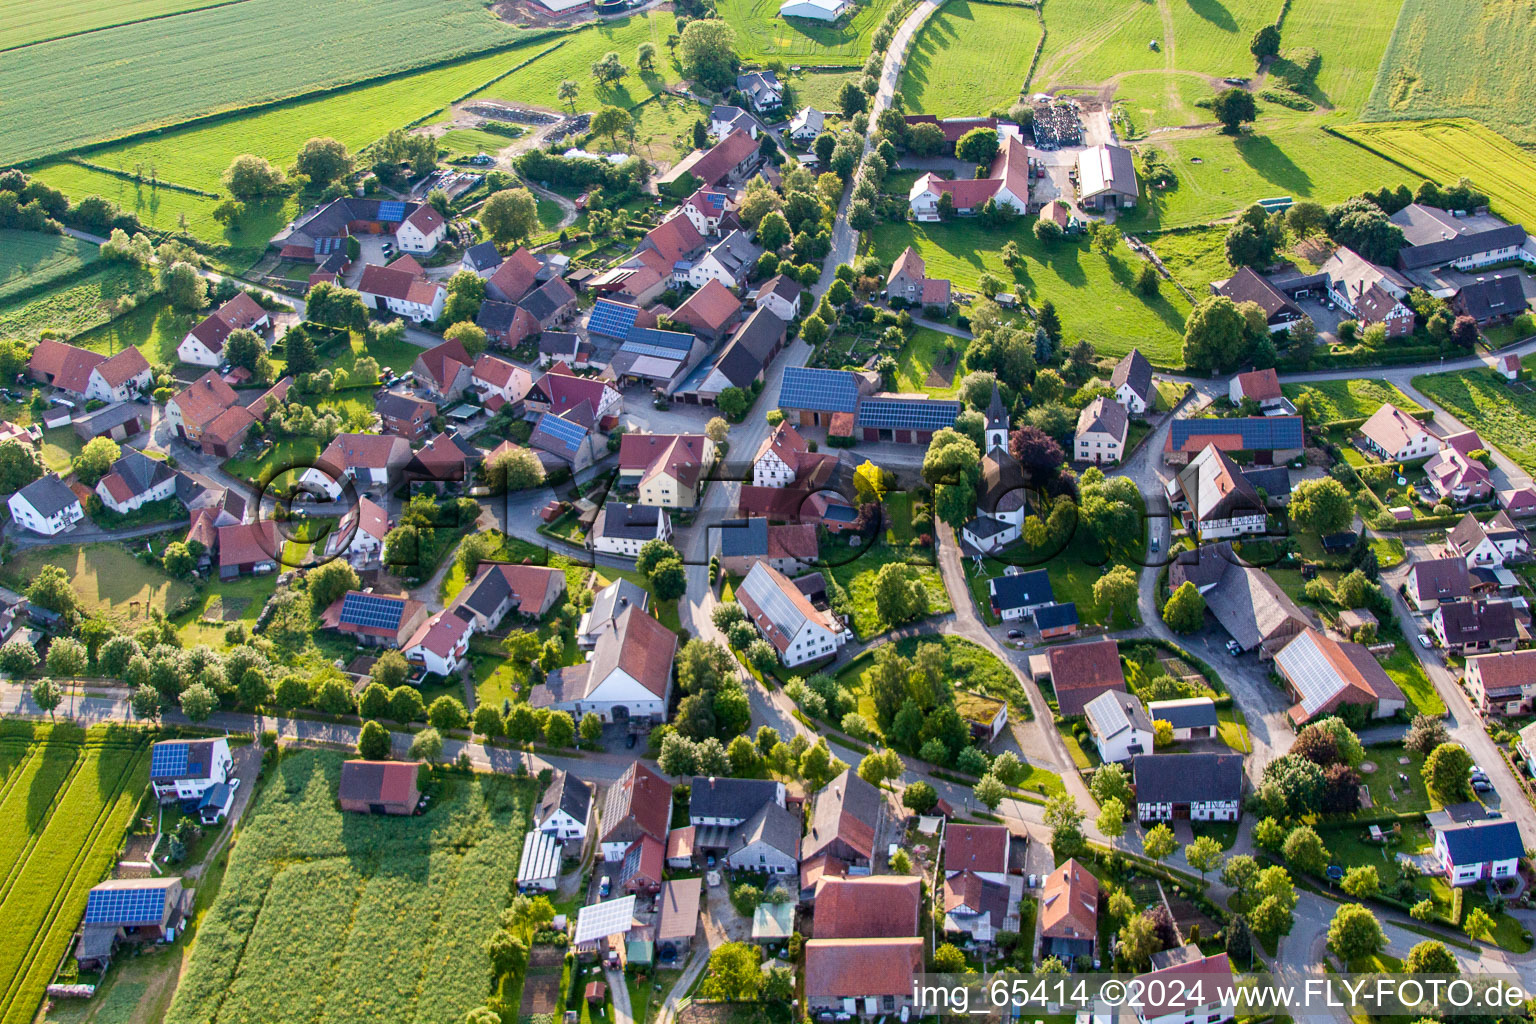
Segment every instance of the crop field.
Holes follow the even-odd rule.
[[[1529,98],[1536,76],[1536,6],[1528,0],[1481,2],[1475,0],[1407,0],[1403,4],[1364,113],[1372,119],[1403,119],[1468,117],[1476,119],[1522,143],[1536,143],[1536,128],[1529,117]]]
[[[1493,211],[1513,222],[1536,224],[1536,156],[1493,131],[1467,119],[1408,122],[1362,123],[1341,127],[1341,133],[1420,172],[1424,178],[1442,182],[1453,182],[1465,174],[1478,188],[1489,195]]]
[[[150,288],[153,284],[152,275],[117,264],[103,265],[63,289],[56,289],[36,298],[9,304],[0,304],[0,336],[37,340],[45,330],[67,338],[108,321],[137,290]]]
[[[1389,403],[1408,413],[1420,412],[1422,407],[1389,382],[1375,379],[1353,379],[1349,380],[1329,380],[1306,383],[1287,383],[1282,385],[1283,396],[1294,401],[1305,394],[1313,407],[1309,422],[1323,423],[1368,418],[1384,404]]]
[[[948,3],[929,18],[912,43],[898,87],[908,112],[934,114],[941,117],[983,114],[996,109],[1006,110],[1018,101],[1033,54],[1043,32],[1035,9],[960,1]]]
[[[1158,135],[1153,143],[1178,178],[1172,188],[1154,191],[1144,187],[1141,206],[1121,214],[1117,222],[1125,232],[1193,225],[1232,215],[1259,199],[1287,195],[1328,204],[1338,202],[1365,189],[1403,183],[1416,188],[1417,177],[1362,148],[1318,130],[1315,125],[1278,125],[1271,129],[1260,123],[1255,133],[1232,137],[1210,130]]]
[[[777,15],[782,0],[720,0],[717,6],[718,15],[730,23],[736,34],[736,47],[743,60],[761,62],[779,59],[787,64],[802,63],[861,67],[869,53],[871,37],[894,0],[862,0],[851,17],[832,24],[806,19],[788,20]]]
[[[1513,391],[1502,377],[1487,369],[1419,375],[1411,380],[1415,387],[1528,472],[1536,473],[1536,432],[1530,428],[1536,417],[1536,396],[1527,390]],[[1528,375],[1536,370],[1536,357],[1527,357],[1523,362]]]
[[[0,735],[0,819],[8,824],[0,833],[0,918],[6,922],[8,940],[0,946],[0,1022],[20,1024],[33,1020],[49,982],[82,915],[88,891],[107,874],[148,779],[148,739],[142,732],[113,727],[83,731],[71,725],[39,726],[11,722]]]
[[[343,753],[303,751],[284,756],[251,810],[214,905],[201,924],[166,1021],[185,1024],[254,1020],[305,1020],[329,1022],[412,1021],[424,1024],[456,1024],[487,996],[488,971],[483,946],[508,898],[508,879],[515,875],[536,784],[500,776],[447,777],[428,812],[416,817],[350,816],[337,809],[335,794]]]
[[[0,302],[21,293],[44,287],[50,282],[75,273],[97,257],[97,246],[68,236],[27,231],[0,229]]]
[[[1120,356],[1137,346],[1157,366],[1180,368],[1184,323],[1191,305],[1167,283],[1158,297],[1149,302],[1134,290],[1133,282],[1140,260],[1122,246],[1112,261],[1078,243],[1064,241],[1045,249],[1032,234],[1034,218],[1019,219],[1009,231],[990,231],[971,218],[931,225],[882,223],[872,231],[874,255],[889,265],[907,245],[914,245],[926,261],[929,276],[950,278],[960,290],[974,291],[983,272],[994,273],[1035,305],[1046,298],[1054,302],[1067,339],[1090,341],[1101,354]],[[1026,258],[1015,275],[1002,265],[1001,248],[1011,238]]]
[[[148,126],[173,124],[192,116],[344,85],[515,42],[522,33],[500,21],[478,0],[438,0],[433,9],[430,32],[422,32],[421,5],[410,0],[380,0],[368,6],[365,18],[346,0],[248,0],[238,3],[66,38],[0,53],[0,94],[7,97],[7,130],[0,140],[0,163],[45,156]]]
[[[113,5],[104,5],[94,0],[65,0],[61,2],[46,0],[5,0],[0,6],[0,51],[38,42],[164,16],[213,5],[226,0],[129,0]]]

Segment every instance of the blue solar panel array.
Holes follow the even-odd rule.
[[[695,340],[691,333],[668,331],[650,328],[633,327],[626,337],[626,344],[642,344],[671,351],[678,355],[686,354],[691,348]]]
[[[151,774],[152,778],[170,778],[185,774],[188,767],[190,749],[187,743],[174,741],[162,741],[154,744],[152,748]]]
[[[786,409],[805,409],[824,412],[854,412],[858,404],[858,381],[853,372],[792,366],[785,369],[778,405]]]
[[[382,201],[379,207],[378,220],[382,222],[397,222],[404,220],[406,203],[400,201]]]
[[[1243,450],[1298,449],[1304,447],[1303,422],[1301,416],[1196,419],[1176,419],[1172,425],[1172,445],[1175,450],[1182,450],[1191,438],[1225,435],[1240,435]]]
[[[318,256],[327,255],[342,251],[344,247],[344,239],[336,236],[315,239],[314,253]]]
[[[561,417],[546,413],[538,421],[536,431],[545,433],[565,446],[572,453],[576,452],[585,438],[587,431],[579,425]]]
[[[866,398],[858,405],[857,425],[865,428],[932,431],[952,426],[961,409],[959,402],[924,399]]]
[[[90,891],[84,920],[85,924],[129,924],[158,923],[163,920],[166,889],[160,888],[135,888],[115,889],[94,889]]]
[[[590,333],[621,340],[626,339],[633,328],[639,311],[636,307],[600,298],[595,304],[589,318],[588,329]]]
[[[396,598],[387,598],[376,595],[351,592],[344,597],[340,618],[341,623],[362,627],[398,629],[404,609],[404,601]]]

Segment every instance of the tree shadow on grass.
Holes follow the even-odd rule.
[[[1163,293],[1163,288],[1173,288],[1171,284],[1160,284],[1159,292],[1153,297],[1144,296],[1136,289],[1134,279],[1129,267],[1120,258],[1105,258],[1109,270],[1116,283],[1132,298],[1140,302],[1172,331],[1181,336],[1185,329],[1185,318],[1169,301]]]
[[[1313,180],[1309,174],[1267,136],[1239,135],[1233,139],[1235,150],[1250,167],[1265,179],[1291,192],[1307,196],[1312,194]]]
[[[1217,28],[1225,32],[1234,33],[1238,31],[1238,23],[1229,11],[1217,0],[1187,0],[1188,6],[1191,11]]]

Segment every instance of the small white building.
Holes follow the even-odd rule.
[[[1370,448],[1385,459],[1401,462],[1425,459],[1441,450],[1441,439],[1430,432],[1419,420],[1390,403],[1385,403],[1361,426],[1361,433]]]
[[[593,550],[602,553],[636,557],[645,543],[653,539],[670,540],[672,533],[670,518],[665,508],[653,505],[633,505],[608,502],[600,510],[586,544]]]
[[[248,293],[240,292],[223,304],[192,328],[178,345],[177,354],[181,361],[201,366],[218,367],[225,361],[224,347],[230,333],[239,328],[259,332],[271,327],[270,315]]]
[[[809,144],[824,130],[825,116],[823,112],[810,106],[806,106],[799,111],[791,121],[788,130],[789,137],[794,141],[801,144]]]
[[[779,11],[781,17],[799,17],[824,21],[835,21],[843,16],[852,6],[850,0],[784,0]]]
[[[227,740],[221,738],[167,740],[154,743],[151,751],[150,782],[157,799],[164,803],[198,799],[212,786],[228,781],[234,763]]]
[[[1138,415],[1145,414],[1154,402],[1156,394],[1151,363],[1136,349],[1134,349],[1117,363],[1111,377],[1110,386],[1115,392],[1116,401],[1123,405],[1129,414]]]
[[[1154,724],[1159,721],[1167,721],[1171,725],[1175,741],[1216,738],[1220,720],[1213,700],[1208,697],[1191,697],[1152,702],[1147,705],[1147,711]]]
[[[95,492],[106,507],[120,514],[127,514],[147,504],[169,498],[175,493],[178,476],[165,462],[150,458],[137,450],[128,449],[113,465],[110,471],[98,481]]]
[[[445,610],[438,612],[427,619],[401,650],[407,660],[423,667],[431,674],[446,678],[458,673],[463,666],[468,652],[468,643],[474,632],[473,620],[462,616],[455,611]]]
[[[618,615],[612,626],[603,630],[587,662],[551,671],[544,682],[534,687],[530,700],[531,706],[567,711],[578,717],[594,713],[603,722],[638,720],[661,721],[666,712],[678,636],[640,608],[631,605]]]
[[[1080,411],[1077,423],[1074,444],[1076,461],[1110,465],[1118,463],[1124,456],[1129,424],[1128,415],[1124,406],[1101,395]]]
[[[447,293],[442,285],[406,270],[370,264],[365,266],[357,287],[368,309],[378,312],[389,312],[420,322],[435,320],[441,317]]]
[[[1517,823],[1511,819],[1487,819],[1459,822],[1443,821],[1438,823],[1432,815],[1435,854],[1450,884],[1457,886],[1468,886],[1487,879],[1504,879],[1515,877],[1519,860],[1524,856],[1525,848]]]
[[[758,630],[776,650],[782,663],[790,667],[833,656],[845,641],[844,627],[831,612],[816,608],[805,594],[787,577],[764,562],[757,562],[736,591],[737,598]]]
[[[587,836],[592,806],[592,789],[587,783],[565,771],[556,770],[535,811],[534,824],[540,832],[560,841],[581,843]]]
[[[49,474],[34,481],[13,494],[8,500],[8,506],[13,520],[18,526],[45,536],[55,536],[69,529],[84,518],[84,512],[79,500],[57,475]]]
[[[562,844],[554,837],[542,831],[534,830],[525,834],[517,877],[517,888],[523,892],[551,892],[557,889],[563,854]]]
[[[1138,698],[1130,694],[1108,689],[1083,706],[1089,729],[1094,738],[1101,760],[1106,763],[1121,762],[1136,756],[1153,752],[1153,724]]]
[[[718,281],[727,288],[734,290],[744,283],[754,269],[762,250],[756,246],[745,232],[734,230],[717,242],[688,268],[687,277],[688,283],[695,288],[701,288],[711,280]]]

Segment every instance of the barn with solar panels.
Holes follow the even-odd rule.
[[[898,443],[928,444],[937,430],[952,426],[962,407],[960,402],[933,399],[923,394],[880,393],[860,400],[854,424],[865,441],[894,441]]]
[[[150,942],[173,941],[192,902],[179,877],[116,879],[105,881],[90,890],[75,957],[83,969],[103,969],[109,964],[116,944],[120,941]]]
[[[785,368],[778,404],[788,421],[797,426],[830,426],[833,416],[840,414],[852,415],[856,411],[861,395],[873,390],[868,381],[859,374],[851,371],[792,366]]]
[[[388,595],[359,591],[349,591],[325,610],[321,617],[322,628],[334,629],[362,645],[399,649],[404,646],[429,616],[425,604],[403,595]]]
[[[155,743],[152,748],[150,780],[156,796],[162,802],[198,800],[211,787],[229,779],[233,761],[227,740],[223,738],[189,740],[166,740]]]
[[[627,339],[640,314],[640,310],[637,306],[606,299],[598,299],[594,305],[589,316],[588,325],[588,334],[614,339],[622,342]]]

